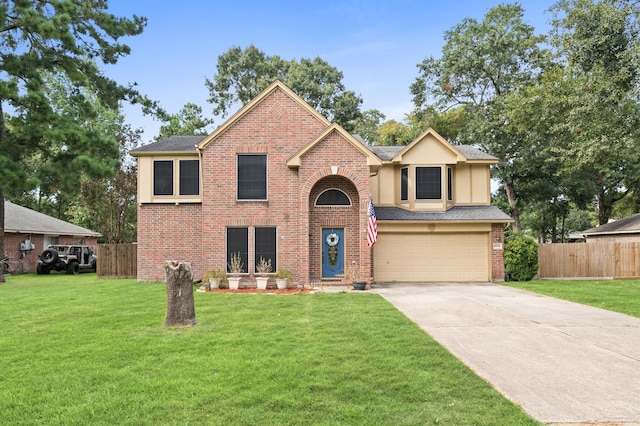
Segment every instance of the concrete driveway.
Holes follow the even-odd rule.
[[[444,284],[415,284],[390,283],[375,285],[373,291],[381,295],[504,395],[539,421],[556,424],[591,424],[595,422],[617,425],[640,425],[640,319],[491,283],[475,284],[448,283]]]

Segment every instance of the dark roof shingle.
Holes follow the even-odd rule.
[[[195,146],[207,136],[176,135],[147,145],[136,148],[131,151],[132,153],[141,152],[179,152],[184,151],[186,152],[191,151],[196,152]]]
[[[640,232],[640,213],[634,215],[589,229],[581,232],[581,234],[586,235],[608,234]]]
[[[438,221],[481,221],[504,222],[511,222],[512,218],[494,206],[457,206],[443,212],[423,211],[411,211],[396,207],[375,207],[376,219],[382,221],[423,221],[427,222]]]

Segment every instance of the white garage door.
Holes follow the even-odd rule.
[[[414,282],[427,281],[431,282],[438,281],[458,282],[463,281],[490,281],[489,252],[489,233],[421,234],[407,234],[385,233],[379,235],[378,240],[374,248],[374,280],[379,281],[399,281]]]

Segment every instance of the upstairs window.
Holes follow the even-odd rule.
[[[239,154],[237,157],[237,200],[267,200],[267,155],[261,154]]]
[[[183,196],[188,195],[199,195],[199,160],[180,160],[179,165],[179,194]]]
[[[408,168],[402,168],[400,171],[400,197],[401,201],[407,201],[408,199]]]
[[[453,199],[453,172],[451,167],[447,167],[447,199],[450,201],[454,200]]]
[[[328,189],[320,194],[316,200],[316,206],[351,206],[351,202],[348,196],[343,191],[336,189]]]
[[[437,200],[442,199],[442,192],[441,171],[441,167],[416,167],[415,171],[416,175],[415,177],[416,191],[416,199],[429,200]]]
[[[167,196],[173,195],[173,160],[167,160],[165,161],[154,161],[153,166],[153,174],[154,178],[153,189],[153,194],[157,196]]]
[[[180,196],[195,196],[199,195],[200,184],[199,177],[199,160],[181,160],[177,161],[171,160],[157,160],[153,162],[153,196],[174,196],[176,193]],[[177,175],[177,181],[173,178]]]

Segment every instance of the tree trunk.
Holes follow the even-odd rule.
[[[191,326],[196,324],[193,290],[193,285],[191,264],[187,262],[175,262],[168,262],[166,266],[167,296],[167,308],[166,317],[164,323],[165,326]]]
[[[518,232],[521,230],[520,213],[518,205],[518,202],[513,185],[509,182],[504,181],[503,184],[509,205],[511,209],[511,216],[514,221],[512,225],[514,232]]]

